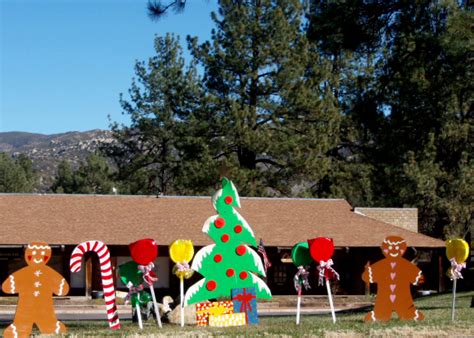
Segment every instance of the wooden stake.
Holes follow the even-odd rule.
[[[160,314],[156,298],[153,285],[149,285],[150,291],[151,293],[154,306],[155,313],[157,322],[159,327],[162,328],[162,326]]]
[[[453,287],[452,294],[453,292],[452,301],[452,321],[456,320],[455,319],[455,305],[456,293],[456,289],[457,279],[454,279],[453,282]]]
[[[334,308],[332,296],[330,286],[329,280],[326,278],[325,277],[326,281],[326,286],[329,300],[331,311],[333,322],[334,323],[336,323],[335,309]]]
[[[184,280],[182,276],[180,279],[180,307],[181,323],[181,327],[184,327]]]
[[[136,308],[137,316],[140,330],[141,329],[143,329],[143,325],[142,321],[141,312],[139,301],[138,300],[136,304]]]
[[[300,324],[300,320],[301,304],[301,290],[302,289],[298,290],[297,307],[296,324],[298,325]]]

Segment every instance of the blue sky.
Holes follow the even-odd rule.
[[[0,0],[0,64],[0,132],[11,131],[24,131],[50,134],[71,131],[82,131],[99,128],[106,129],[109,125],[108,114],[115,121],[127,123],[127,118],[120,113],[119,93],[126,94],[131,83],[135,61],[144,60],[153,55],[153,40],[155,35],[165,35],[168,31],[179,35],[184,46],[186,35],[198,36],[202,40],[208,39],[213,25],[209,12],[217,10],[216,1],[189,0],[185,12],[178,14],[171,12],[159,21],[151,21],[147,16],[145,0]]]

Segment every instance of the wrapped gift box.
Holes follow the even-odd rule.
[[[231,313],[233,314],[213,315],[209,316],[209,326],[216,327],[220,327],[241,326],[246,325],[246,322],[245,313]]]
[[[257,304],[256,297],[256,291],[254,286],[250,288],[237,288],[231,290],[232,299],[235,313],[245,313],[247,322],[249,324],[258,324]]]
[[[227,314],[231,314],[234,313],[233,308],[233,301],[225,301],[211,302],[207,301],[207,302],[196,303],[196,321],[198,326],[207,326],[209,322],[209,318],[211,315],[216,316]]]

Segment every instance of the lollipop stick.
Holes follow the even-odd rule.
[[[142,320],[140,306],[138,301],[136,304],[136,310],[139,326],[140,329],[143,329],[143,325]]]
[[[453,282],[453,286],[452,307],[452,321],[454,321],[455,317],[455,305],[456,293],[456,289],[457,279],[454,279]]]
[[[298,326],[300,323],[300,316],[301,300],[301,290],[302,289],[298,290],[297,306],[297,310],[296,323]]]
[[[162,328],[161,318],[155,294],[153,285],[149,285],[150,291],[151,293],[154,306],[155,313],[157,321],[159,327]]]
[[[329,280],[326,277],[326,286],[329,300],[331,311],[333,322],[334,323],[336,323],[335,309],[334,308],[332,296],[330,286]]]
[[[180,303],[181,327],[184,327],[184,281],[182,276],[180,279]]]

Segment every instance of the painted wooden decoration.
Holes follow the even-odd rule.
[[[309,274],[308,270],[311,263],[313,259],[310,254],[308,242],[300,242],[293,246],[291,255],[293,263],[297,266],[298,270],[294,277],[294,286],[298,296],[297,297],[296,325],[300,325],[301,310],[302,290],[304,286],[305,290],[310,289],[309,281],[308,280]]]
[[[115,291],[112,267],[110,259],[110,253],[108,247],[101,241],[92,240],[83,242],[76,246],[71,255],[70,264],[70,268],[71,272],[76,272],[81,271],[83,255],[87,252],[91,251],[96,253],[99,259],[101,272],[101,277],[105,303],[106,304],[107,318],[109,323],[109,327],[113,330],[120,329],[120,325],[119,316],[116,304],[115,295]]]
[[[171,244],[169,248],[169,252],[171,260],[175,263],[172,271],[180,280],[180,315],[181,327],[185,326],[184,325],[184,308],[185,304],[184,297],[184,279],[188,279],[193,275],[194,271],[189,267],[189,263],[192,259],[194,255],[194,247],[192,241],[188,240],[178,239]]]
[[[463,277],[461,272],[466,266],[465,262],[469,255],[469,247],[467,242],[459,238],[457,239],[446,240],[446,254],[451,264],[451,266],[448,270],[447,274],[453,282],[452,297],[452,322],[455,318],[455,309],[456,293],[457,279],[462,279]]]
[[[364,321],[386,321],[390,320],[393,312],[396,312],[400,319],[407,320],[420,320],[424,319],[424,314],[415,308],[412,296],[410,290],[410,285],[420,285],[423,281],[422,271],[415,265],[402,257],[407,249],[407,243],[403,238],[396,236],[388,236],[383,242],[381,246],[382,251],[385,258],[371,265],[367,265],[361,278],[367,283],[373,283],[377,284],[377,293],[374,310],[369,312],[365,317]]]
[[[314,260],[318,263],[319,278],[318,283],[320,285],[326,284],[326,286],[333,322],[334,324],[336,321],[335,309],[334,307],[330,285],[330,280],[336,279],[339,280],[339,275],[332,267],[333,263],[332,258],[334,251],[334,246],[332,238],[321,237],[308,240],[310,254]]]
[[[141,308],[146,308],[148,304],[152,299],[149,293],[144,290],[144,283],[143,272],[138,268],[139,266],[136,262],[132,261],[123,264],[118,267],[120,278],[123,283],[127,286],[128,290],[128,294],[126,298],[126,304],[130,302],[135,311],[140,329],[143,329],[143,324],[141,314]]]
[[[196,303],[196,320],[198,326],[209,326],[209,316],[218,316],[224,314],[230,314],[234,313],[234,306],[232,301],[223,301],[213,302],[205,301],[207,302]]]
[[[260,279],[257,275],[265,276],[265,271],[260,257],[251,247],[257,247],[255,235],[247,222],[234,208],[240,208],[240,202],[238,193],[232,182],[225,178],[222,182],[222,188],[212,198],[213,205],[218,214],[208,218],[203,227],[203,231],[216,243],[204,247],[197,253],[191,268],[205,277],[189,288],[186,293],[185,300],[186,304],[191,304],[221,297],[229,297],[232,288],[242,288],[255,287],[257,298],[271,299],[271,293],[264,281]]]
[[[255,325],[259,323],[258,317],[257,306],[255,286],[250,288],[246,288],[232,289],[232,298],[234,310],[234,313],[245,313],[247,324],[251,324]]]
[[[52,252],[51,248],[47,243],[41,242],[32,242],[27,247],[25,253],[25,259],[27,266],[17,271],[8,277],[1,286],[4,293],[11,294],[19,294],[19,299],[13,324],[7,327],[3,333],[3,337],[29,337],[31,333],[33,325],[36,325],[42,334],[58,334],[67,332],[66,326],[62,322],[58,321],[55,312],[53,302],[53,295],[64,296],[69,292],[69,286],[65,279],[57,272],[46,264],[50,260]]]
[[[224,327],[241,326],[246,325],[246,320],[245,313],[234,313],[230,314],[225,314],[216,316],[212,315],[209,318],[209,326],[214,327]]]
[[[448,259],[450,260],[454,259],[457,263],[461,264],[465,262],[469,255],[469,246],[467,242],[464,240],[459,238],[457,239],[451,239],[446,241],[446,254]]]
[[[153,239],[142,239],[128,245],[133,261],[140,265],[147,265],[151,263],[155,260],[158,255],[158,247],[156,243]]]
[[[310,265],[313,260],[311,254],[310,256],[309,246],[308,242],[300,242],[293,246],[291,254],[291,256],[293,263],[297,266],[305,266]]]
[[[149,286],[150,291],[153,301],[154,308],[156,316],[157,323],[160,328],[162,327],[161,319],[159,313],[158,303],[157,302],[153,284],[158,281],[158,278],[153,270],[155,266],[153,262],[158,255],[158,246],[153,239],[142,239],[128,245],[133,261],[138,264],[137,269],[141,271],[145,284]],[[139,312],[137,312],[139,319],[139,324],[141,324],[141,317]]]

